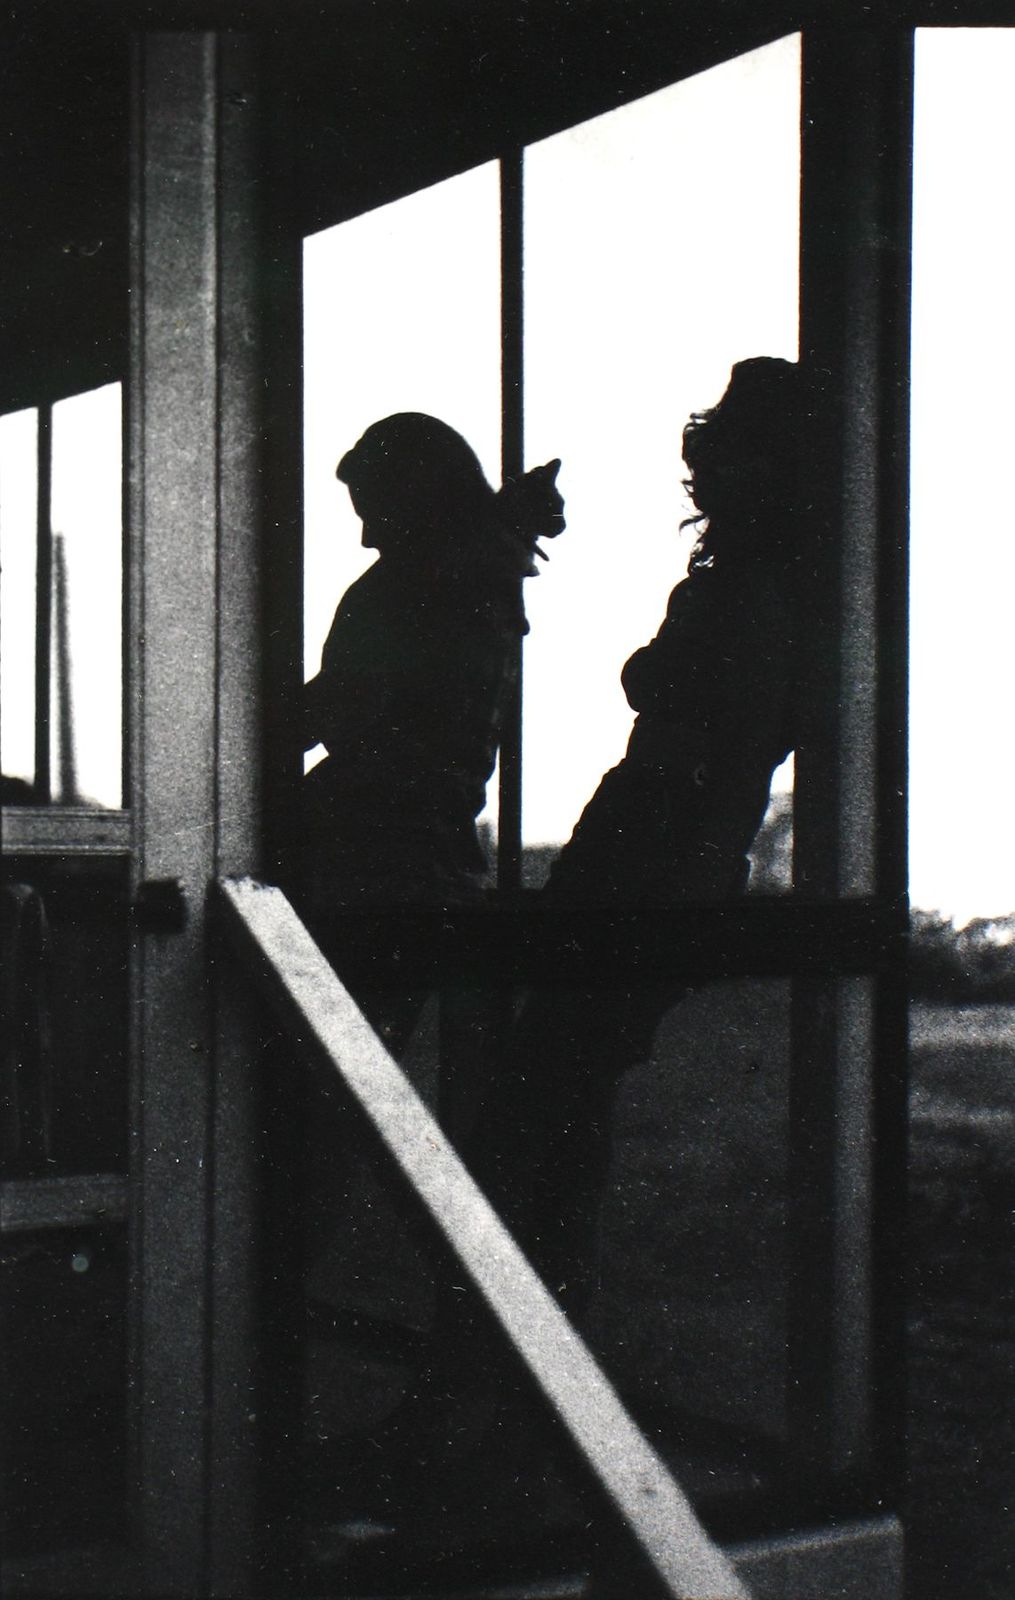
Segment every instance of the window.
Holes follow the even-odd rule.
[[[633,718],[619,681],[625,659],[656,634],[672,587],[684,573],[695,533],[678,525],[694,510],[682,489],[681,429],[689,416],[720,399],[734,361],[755,355],[797,357],[799,170],[799,38],[794,35],[527,148],[524,160],[525,431],[527,465],[560,454],[570,529],[554,548],[547,580],[527,586],[531,633],[525,644],[524,755],[524,839],[530,846],[562,843],[603,773],[621,758]]]
[[[117,383],[46,406],[0,418],[0,538],[2,542],[3,648],[2,746],[5,778],[21,781],[9,798],[39,804],[115,808],[122,805],[123,780],[121,392]]]
[[[1015,332],[1010,286],[1015,262],[1015,232],[1005,195],[1005,154],[1015,137],[1015,115],[1005,86],[1015,62],[1015,29],[918,29],[914,169],[914,228],[910,756],[911,774],[910,858],[913,904],[966,921],[973,916],[1004,916],[1015,908],[1015,871],[1009,838],[1015,795],[1015,767],[1007,726],[1015,657],[1009,614],[1015,579],[1009,465],[1015,420],[1015,399],[1009,379]]]
[[[799,37],[792,36],[531,147],[502,165],[500,197],[496,164],[487,165],[307,239],[304,250],[305,358],[305,672],[314,674],[337,598],[373,558],[359,549],[359,522],[333,472],[338,458],[372,421],[398,410],[429,410],[465,433],[493,482],[500,482],[499,436],[531,466],[558,455],[570,527],[525,595],[531,630],[524,647],[524,765],[519,726],[504,729],[502,867],[527,846],[526,879],[537,882],[605,770],[621,757],[633,717],[619,682],[624,660],[655,634],[694,540],[678,526],[691,509],[681,487],[680,431],[690,413],[719,399],[733,361],[752,354],[796,355],[799,180]],[[784,813],[793,781],[791,762],[775,783]],[[496,827],[496,782],[490,782],[485,819]],[[765,887],[787,881],[770,870]]]
[[[38,552],[37,545],[37,459],[38,412],[26,410],[0,418],[0,598],[3,645],[0,661],[0,739],[4,775],[34,787],[36,771],[36,638],[34,625]]]
[[[5,1055],[3,1151],[4,1260],[8,1276],[3,1378],[17,1391],[4,1534],[12,1552],[123,1537],[127,1489],[127,1211],[130,927],[129,818],[123,810],[123,610],[121,385],[110,385],[0,418],[0,565],[4,843],[2,873],[4,959],[10,966],[4,1024],[16,1023],[18,1048]]]
[[[522,714],[502,739],[501,882],[509,888],[520,855],[534,884],[606,769],[621,757],[632,717],[618,682],[625,658],[655,633],[690,550],[679,435],[689,414],[718,400],[734,361],[756,354],[795,357],[800,323],[801,40],[795,35],[503,158],[500,172],[485,166],[305,242],[307,671],[312,672],[337,596],[363,566],[356,519],[333,478],[336,457],[373,419],[399,409],[431,409],[467,434],[495,482],[499,399],[503,462],[516,469],[559,455],[569,526],[537,581],[528,583]],[[687,1354],[700,1425],[737,1435],[743,1453],[718,1497],[728,1505],[757,1488],[820,1498],[836,1475],[874,1471],[884,1315],[876,1300],[871,1248],[884,1196],[889,1140],[872,1163],[872,1130],[885,1095],[872,1066],[900,1012],[884,1002],[873,879],[847,869],[782,905],[743,909],[743,956],[730,959],[719,915],[703,926],[704,956],[682,947],[703,987],[666,1017],[650,1061],[626,1087],[618,1115],[620,1150],[611,1182],[607,1266],[594,1316],[607,1366],[630,1388],[640,1359],[664,1374],[672,1337]],[[828,654],[842,646],[845,681],[875,630],[871,593],[851,571],[848,547],[843,591],[830,585]],[[809,802],[809,859],[832,850],[813,822],[846,739],[836,701],[815,732],[802,790]],[[881,781],[868,716],[873,697],[849,723],[848,738],[865,750],[871,790],[842,797],[843,835],[874,860],[877,818],[869,797]],[[673,1246],[682,1206],[727,1221],[718,1276]],[[761,887],[788,888],[793,762],[777,776],[776,824]],[[640,1280],[624,1239],[636,1215],[655,1270]],[[605,987],[645,982],[618,945],[617,971],[600,970]],[[680,1147],[685,1115],[700,1130],[697,1167]],[[754,1206],[722,1189],[751,1169]],[[567,978],[549,970],[538,979],[566,1001]],[[665,1372],[666,1404],[680,1411],[677,1375]],[[748,1306],[731,1341],[723,1307]],[[859,901],[858,934],[839,899],[850,893]],[[346,555],[343,568],[330,547],[342,518]],[[670,1299],[662,1325],[653,1323],[652,1295]],[[829,522],[838,549],[842,505],[836,500]],[[801,1458],[814,1462],[813,1484],[795,1471]],[[873,516],[863,534],[871,550],[880,533]],[[826,171],[810,185],[835,189]]]

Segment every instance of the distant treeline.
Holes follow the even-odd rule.
[[[910,992],[913,999],[954,1004],[1015,1004],[1015,912],[1004,918],[979,918],[960,928],[937,912],[914,910],[911,915]],[[789,795],[774,795],[765,822],[752,847],[751,893],[761,894],[787,893],[792,883],[792,803]],[[558,846],[534,846],[523,850],[522,875],[526,888],[540,888],[546,880]]]
[[[910,991],[913,998],[963,1004],[1015,1003],[1015,912],[1003,918],[978,918],[959,928],[938,913],[915,910],[911,913]]]
[[[1015,1003],[1015,912],[1003,918],[978,918],[959,928],[941,914],[917,909],[911,913],[910,970],[911,998],[953,1004]],[[792,804],[789,795],[774,795],[765,822],[752,847],[751,891],[761,893],[786,892],[792,881]]]

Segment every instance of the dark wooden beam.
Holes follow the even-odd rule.
[[[656,908],[553,907],[532,894],[516,904],[479,910],[352,912],[321,920],[314,926],[347,974],[355,973],[358,951],[388,948],[400,951],[399,969],[407,983],[618,984],[637,982],[687,982],[738,976],[860,974],[897,969],[905,941],[905,913],[898,908],[866,900],[837,905],[784,898],[738,900],[726,904]]]

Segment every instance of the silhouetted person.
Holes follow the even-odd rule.
[[[396,1056],[406,1047],[427,995],[401,975],[410,939],[426,939],[426,926],[416,918],[333,928],[331,918],[345,911],[433,910],[476,903],[486,893],[486,863],[477,832],[521,637],[527,630],[522,597],[523,580],[536,572],[537,541],[564,529],[563,502],[556,486],[557,460],[493,490],[467,441],[445,423],[424,414],[403,412],[373,424],[336,469],[363,524],[362,544],[378,551],[378,560],[341,598],[323,651],[321,671],[304,689],[303,748],[323,743],[329,753],[303,780],[295,837],[293,898],[372,1025]],[[406,1313],[398,1270],[398,1240],[413,1233],[415,1216],[388,1194],[383,1173],[372,1175],[370,1154],[344,1139],[345,1121],[330,1112],[333,1085],[323,1082],[307,1124],[304,1293],[314,1327],[322,1331],[353,1309],[400,1329]],[[468,997],[449,996],[442,1021],[480,1049],[489,1031],[474,1025]]]
[[[726,393],[715,408],[692,416],[683,433],[683,452],[700,530],[685,579],[672,592],[660,633],[623,668],[623,686],[637,715],[624,759],[604,777],[557,860],[544,893],[553,901],[573,905],[669,905],[740,895],[748,885],[748,850],[765,814],[773,771],[794,747],[794,648],[797,631],[797,567],[803,555],[797,507],[797,455],[801,408],[798,368],[783,360],[760,358],[735,364]],[[684,990],[677,975],[671,985],[613,986],[583,993],[535,991],[524,1008],[483,1111],[469,1164],[542,1273],[572,1311],[580,1310],[591,1287],[599,1203],[607,1172],[616,1084],[624,1071],[648,1056],[656,1026]]]
[[[762,359],[737,364],[720,404],[691,418],[682,440],[700,532],[685,579],[672,593],[660,633],[624,667],[623,684],[637,716],[624,760],[606,774],[554,866],[545,897],[565,905],[630,907],[673,904],[739,895],[747,884],[749,847],[765,813],[772,773],[794,745],[794,655],[799,524],[796,509],[799,378],[792,363]],[[547,1283],[571,1314],[580,1314],[594,1285],[600,1202],[607,1178],[615,1089],[624,1072],[648,1056],[658,1021],[687,988],[677,973],[668,984],[532,990],[481,1094],[477,1124],[463,1151],[467,1165]],[[489,1428],[492,1451],[503,1448],[505,1420],[516,1408],[511,1372],[472,1297],[443,1301],[431,1362],[376,1442],[378,1466],[392,1458],[442,1471],[470,1433],[470,1418]],[[473,1063],[481,1072],[490,1065],[478,1052]]]
[[[336,469],[363,523],[363,545],[378,549],[379,559],[342,597],[324,648],[320,674],[305,687],[304,747],[323,742],[329,753],[304,779],[297,862],[300,904],[313,916],[345,908],[440,907],[473,903],[484,894],[487,866],[475,825],[494,764],[517,640],[527,631],[521,581],[535,572],[536,541],[564,529],[563,502],[555,486],[557,460],[492,490],[470,445],[447,424],[421,413],[401,413],[372,425]],[[372,1017],[395,1050],[403,1044],[419,1001],[407,996],[402,1006],[382,1004]],[[382,989],[392,977],[379,950],[376,977]],[[361,998],[370,1015],[370,995]]]

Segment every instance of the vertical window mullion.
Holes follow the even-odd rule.
[[[505,479],[521,474],[524,464],[523,336],[523,153],[519,148],[501,159],[501,245],[502,475]],[[521,881],[522,695],[522,642],[517,642],[511,688],[504,710],[500,746],[498,845],[498,885],[503,892],[517,891]]]
[[[897,893],[904,873],[904,759],[892,745],[899,735],[885,711],[901,711],[898,639],[884,635],[905,620],[898,588],[904,565],[894,553],[901,539],[908,322],[908,203],[912,36],[906,29],[805,30],[802,135],[801,356],[814,390],[807,501],[815,507],[814,587],[800,673],[803,692],[795,794],[795,881],[799,890],[832,901]],[[875,985],[864,977],[796,980],[791,1110],[794,1277],[790,1331],[790,1389],[798,1454],[819,1476],[871,1471],[885,1436],[899,1433],[897,1417],[885,1422],[889,1381],[879,1352],[890,1350],[895,1390],[901,1390],[898,1249],[904,1188],[905,1004],[901,961]]]
[[[35,722],[35,786],[38,800],[43,804],[51,800],[51,704],[53,550],[51,500],[52,474],[52,407],[48,403],[39,407],[37,415],[36,595],[35,672],[36,683]]]

